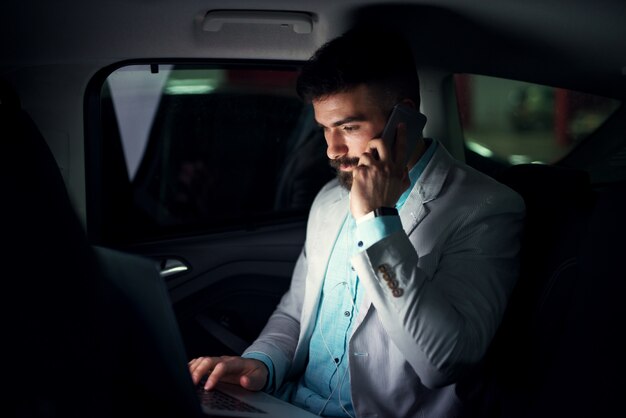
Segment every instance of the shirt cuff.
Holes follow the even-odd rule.
[[[244,354],[240,357],[250,359],[255,359],[260,361],[264,363],[267,368],[268,372],[268,377],[265,386],[262,390],[265,392],[272,392],[274,389],[274,366],[272,361],[270,357],[265,354],[258,352],[252,352]]]
[[[357,243],[358,250],[364,250],[395,232],[402,229],[402,224],[399,216],[395,215],[375,217],[374,216],[368,217],[369,213],[367,218],[363,217],[359,218],[356,229]]]

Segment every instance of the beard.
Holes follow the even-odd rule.
[[[338,180],[341,186],[350,191],[352,186],[353,175],[351,171],[343,171],[339,168],[343,165],[354,166],[355,168],[358,164],[359,158],[354,157],[352,158],[344,156],[340,158],[329,161],[330,166],[336,170]]]

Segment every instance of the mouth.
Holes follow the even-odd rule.
[[[339,170],[346,172],[352,171],[356,166],[355,164],[342,164],[339,166]]]
[[[359,158],[354,158],[345,157],[334,160],[330,160],[330,165],[337,170],[341,172],[349,172],[353,170],[358,164]]]

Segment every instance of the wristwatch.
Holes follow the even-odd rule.
[[[384,206],[378,208],[373,211],[374,213],[374,217],[389,216],[398,215],[398,210],[394,207],[384,207]]]

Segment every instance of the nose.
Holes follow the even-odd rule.
[[[345,140],[341,134],[335,130],[330,129],[325,132],[325,137],[327,144],[327,154],[328,158],[332,160],[345,156],[348,152],[348,148],[346,144]]]

